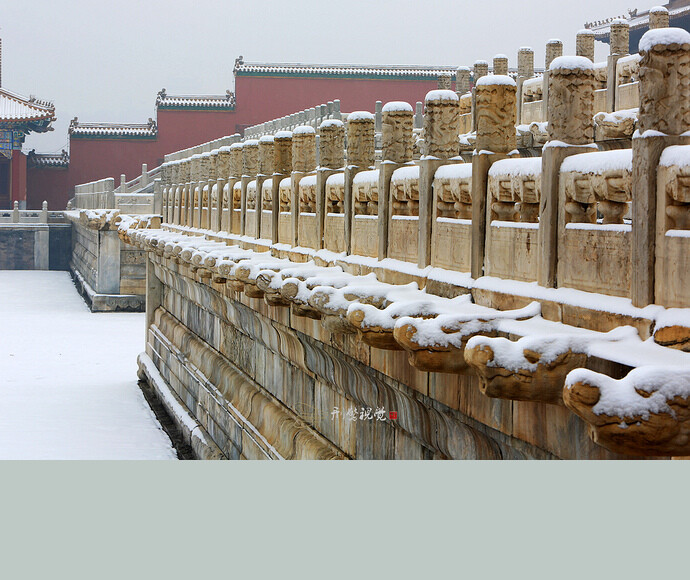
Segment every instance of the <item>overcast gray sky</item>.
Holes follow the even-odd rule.
[[[514,67],[519,46],[534,47],[537,66],[543,66],[545,42],[552,37],[563,40],[566,55],[575,53],[575,35],[585,22],[626,13],[628,8],[645,9],[664,2],[650,0],[486,0],[482,1],[390,0],[282,0],[166,0],[120,0],[114,3],[101,0],[0,0],[0,34],[3,40],[2,87],[27,96],[32,95],[55,102],[58,120],[52,133],[30,137],[26,145],[40,152],[58,151],[68,143],[67,128],[74,115],[85,121],[140,123],[155,115],[155,95],[164,86],[170,94],[222,94],[233,85],[232,68],[236,57],[243,54],[245,61],[383,64],[471,65],[477,59],[490,60],[496,53],[506,53]],[[605,57],[609,48],[597,42],[597,60]]]

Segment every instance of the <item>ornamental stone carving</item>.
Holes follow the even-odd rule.
[[[251,176],[255,176],[258,171],[259,145],[258,141],[253,139],[244,142],[244,146],[242,150],[242,175]]]
[[[612,23],[610,27],[610,55],[625,55],[629,54],[629,24],[620,20]]]
[[[216,165],[217,179],[227,179],[230,174],[230,147],[223,147],[219,150]]]
[[[650,129],[671,135],[678,135],[690,129],[690,33],[679,29],[670,28],[665,30],[653,30],[646,33],[640,42],[640,105],[638,123],[640,134]],[[668,43],[664,36],[667,31],[672,31],[679,42]]]
[[[243,153],[244,144],[240,143],[236,143],[230,146],[230,175],[234,177],[238,178],[242,175]]]
[[[668,28],[670,23],[669,20],[669,13],[667,9],[661,6],[657,6],[657,7],[650,9],[649,16],[649,29]]]
[[[480,78],[489,74],[489,66],[488,62],[481,60],[474,62],[474,81],[475,85]]]
[[[298,172],[307,173],[314,170],[316,166],[316,138],[315,130],[309,126],[299,126],[293,131],[292,138],[292,170]]]
[[[259,139],[259,158],[258,173],[262,175],[272,175],[274,170],[274,140],[273,136],[264,136]]]
[[[576,36],[576,55],[587,58],[594,63],[595,53],[595,36],[593,32],[589,30],[580,30]]]
[[[470,92],[470,88],[471,72],[468,67],[458,67],[456,74],[456,91],[459,95],[463,95]]]
[[[274,135],[274,172],[281,175],[289,175],[292,169],[292,133],[288,131],[280,131]]]
[[[508,75],[509,65],[507,56],[500,54],[493,57],[493,75]]]
[[[322,122],[319,128],[320,134],[319,149],[320,147],[320,166],[325,168],[336,169],[344,166],[345,130],[344,124],[339,120],[331,119]]]
[[[476,87],[477,125],[477,135],[475,148],[479,151],[486,150],[495,153],[506,153],[516,149],[516,85],[510,77],[494,75],[481,80]]]
[[[552,39],[547,42],[546,46],[545,59],[545,69],[549,70],[551,63],[557,58],[563,55],[563,44],[561,40],[556,39]]]
[[[534,50],[528,47],[521,47],[518,52],[518,77],[523,78],[530,78],[534,76]]]
[[[584,145],[592,142],[594,138],[593,110],[594,106],[594,74],[592,62],[584,57],[563,57],[553,61],[549,73],[548,130],[550,140],[566,142],[570,145]]]
[[[412,107],[407,103],[388,103],[383,107],[382,118],[382,159],[399,163],[403,163],[412,160],[414,143],[413,126],[413,119],[414,113]]]
[[[443,159],[454,157],[459,154],[459,143],[458,139],[459,129],[459,99],[455,92],[444,90],[437,90],[428,92],[425,99],[424,132],[426,155]]]
[[[375,118],[371,113],[365,112],[355,112],[348,115],[347,126],[347,161],[348,165],[363,167],[368,167],[373,166],[375,159]]]

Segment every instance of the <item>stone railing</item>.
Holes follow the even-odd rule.
[[[0,211],[0,224],[37,224],[35,223],[48,224],[49,218],[48,205],[46,201],[42,202],[42,210],[19,210],[19,202],[15,201],[13,210],[4,210]],[[55,211],[51,213],[55,215]]]
[[[252,140],[174,160],[162,167],[163,230],[126,229],[129,241],[149,254],[149,272],[158,288],[149,307],[147,355],[171,384],[179,382],[170,375],[184,357],[197,357],[196,367],[206,363],[204,341],[224,353],[208,369],[239,369],[253,380],[251,389],[265,388],[300,416],[297,391],[277,391],[272,369],[256,369],[208,329],[225,327],[234,342],[244,336],[278,367],[306,368],[328,398],[351,379],[358,394],[346,389],[339,407],[375,391],[363,371],[338,381],[332,374],[364,364],[387,376],[397,394],[412,387],[423,415],[436,405],[461,412],[483,425],[561,457],[688,455],[684,408],[690,403],[690,303],[690,148],[688,132],[690,33],[672,29],[647,33],[640,46],[640,59],[621,59],[620,41],[607,66],[639,91],[638,132],[622,143],[633,147],[615,152],[597,140],[595,112],[600,70],[587,56],[589,37],[578,43],[578,57],[559,56],[559,42],[550,41],[540,101],[546,112],[542,147],[518,150],[518,98],[530,76],[483,75],[489,63],[477,63],[471,115],[474,129],[471,155],[463,156],[459,136],[467,101],[450,90],[431,91],[424,102],[424,156],[414,161],[414,111],[410,104],[390,103],[381,107],[380,161],[376,153],[376,114],[352,112],[342,125],[326,120],[317,127],[300,126],[262,141]],[[351,449],[348,437],[315,418],[314,428],[339,449]],[[591,424],[598,442],[608,451],[584,442],[585,423]],[[476,384],[492,401],[482,403],[469,393]],[[651,408],[640,389],[667,402]],[[623,398],[609,397],[612,388],[638,393]],[[658,362],[685,368],[671,377]],[[521,413],[521,433],[513,431],[513,412]],[[185,332],[201,343],[188,349]],[[338,454],[326,442],[319,452]],[[407,422],[399,428],[410,434],[415,428]],[[432,449],[439,445],[416,433]],[[554,431],[543,432],[544,416]],[[571,410],[585,422],[572,422]],[[381,449],[379,456],[397,456]]]

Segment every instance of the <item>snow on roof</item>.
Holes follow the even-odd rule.
[[[588,58],[580,56],[562,56],[554,59],[551,63],[549,70],[553,71],[558,69],[565,70],[594,70],[593,63]]]
[[[471,178],[472,174],[472,163],[460,163],[458,164],[454,164],[444,165],[438,168],[434,175],[434,179],[464,179]]]
[[[572,172],[587,173],[599,175],[607,171],[616,170],[623,170],[632,171],[632,149],[624,149],[622,150],[600,151],[575,155],[566,158],[561,166],[561,172]]]
[[[161,109],[170,108],[199,108],[222,109],[235,109],[235,97],[234,93],[228,90],[225,95],[168,95],[163,88],[158,94],[156,100],[156,107]]]
[[[55,120],[55,107],[50,103],[36,100],[33,97],[28,99],[4,89],[0,88],[0,120],[7,121],[37,121],[46,120],[51,121]]]
[[[413,107],[409,103],[402,101],[390,101],[385,104],[382,109],[382,112],[405,111],[413,112]]]
[[[102,123],[88,123],[80,122],[76,118],[71,121],[70,126],[68,131],[71,136],[77,136],[124,137],[153,137],[157,136],[157,125],[155,121],[151,119],[145,124]]]
[[[670,146],[665,148],[661,156],[659,164],[666,167],[673,166],[685,167],[690,166],[690,145],[678,145],[674,146]]]
[[[36,167],[69,167],[69,155],[64,149],[61,153],[55,154],[38,154],[33,151],[30,152],[28,156],[28,161],[31,166]]]
[[[425,103],[434,102],[455,101],[459,101],[458,95],[453,91],[445,89],[437,89],[428,92],[425,97]]]
[[[522,176],[539,175],[542,169],[542,161],[541,157],[535,157],[531,158],[507,159],[498,161],[492,165],[489,171],[489,176],[508,175]]]
[[[372,113],[365,111],[354,111],[348,115],[347,120],[348,122],[353,121],[373,121],[376,119]]]
[[[262,75],[289,76],[338,76],[393,77],[409,76],[435,79],[440,76],[455,72],[455,67],[449,66],[390,65],[358,65],[342,64],[334,65],[291,63],[246,63],[242,61],[237,61],[234,70],[235,74],[241,76]]]
[[[317,133],[313,127],[305,125],[303,125],[295,128],[292,132],[293,135],[298,135],[313,134]]]
[[[516,86],[515,81],[510,77],[506,75],[486,75],[479,79],[476,84],[478,86],[493,86],[497,85]]]
[[[649,30],[640,38],[639,47],[640,52],[648,52],[653,47],[659,45],[663,45],[667,46],[675,44],[679,45],[690,44],[690,33],[684,29],[671,27],[669,28],[662,28]]]

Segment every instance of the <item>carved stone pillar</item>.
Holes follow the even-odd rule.
[[[458,67],[456,74],[456,93],[460,96],[470,92],[471,71],[470,71],[469,67]]]
[[[272,224],[271,239],[273,244],[278,243],[278,239],[280,208],[280,182],[284,179],[290,176],[292,169],[292,133],[288,131],[279,131],[274,136],[274,146],[273,150],[274,158],[273,166],[274,170],[272,186]]]
[[[617,20],[612,23],[610,27],[610,54],[607,60],[607,91],[606,100],[607,112],[613,112],[615,109],[617,86],[617,80],[616,69],[618,60],[629,53],[629,24],[621,20]]]
[[[392,174],[397,168],[413,159],[414,139],[413,131],[414,111],[409,102],[388,102],[383,108],[382,139],[382,161],[379,172],[378,197],[379,201],[378,210],[379,241],[378,256],[380,260],[388,256],[388,239],[390,223],[391,192],[390,187]],[[468,87],[469,85],[469,69],[466,69]]]
[[[255,230],[257,239],[262,237],[263,196],[263,183],[274,173],[274,137],[271,135],[264,135],[259,140],[258,170],[256,180],[256,226]]]
[[[540,205],[538,281],[541,286],[552,287],[556,285],[556,275],[559,221],[564,222],[563,209],[559,207],[559,181],[561,164],[566,157],[591,150],[594,137],[593,114],[594,90],[594,71],[592,62],[587,57],[559,57],[551,63],[549,73],[549,93],[548,122],[549,140],[544,146],[542,156],[542,189]]]
[[[669,13],[667,9],[662,6],[656,6],[658,7],[651,8],[649,12],[649,29],[668,28],[670,24],[669,19]]]
[[[313,127],[304,125],[296,127],[292,134],[292,158],[291,191],[292,198],[291,202],[292,222],[292,245],[295,246],[299,245],[298,235],[299,217],[299,183],[304,175],[315,170],[316,166],[316,133]]]
[[[528,47],[521,47],[518,52],[518,67],[517,90],[517,119],[520,124],[522,121],[522,101],[523,103],[522,88],[525,80],[534,77],[534,52],[532,48]]]
[[[474,63],[473,68],[473,81],[475,87],[480,78],[489,74],[489,67],[488,62],[483,60],[479,60]],[[472,121],[472,130],[476,132],[476,89],[473,89],[472,94],[473,94],[472,101],[473,120]]]
[[[319,128],[320,136],[320,166],[317,170],[316,196],[317,238],[317,244],[319,249],[324,247],[324,235],[326,211],[326,182],[329,176],[337,172],[343,168],[345,163],[344,155],[345,151],[345,125],[340,120],[330,119],[322,122]]]
[[[230,168],[230,175],[228,181],[228,206],[229,210],[228,221],[228,232],[233,233],[240,233],[240,220],[234,211],[237,205],[241,210],[241,200],[235,200],[234,187],[237,182],[241,181],[242,171],[244,143],[235,143],[230,146],[230,158],[229,162]]]
[[[458,139],[459,125],[459,98],[455,92],[444,90],[437,90],[428,92],[425,98],[424,133],[425,137],[426,155],[420,160],[419,197],[419,226],[418,249],[418,267],[423,268],[431,264],[431,239],[434,215],[433,182],[433,177],[438,167],[447,163],[449,159],[459,155],[459,143]]]
[[[477,135],[474,155],[472,162],[472,238],[471,271],[474,278],[482,277],[484,270],[487,218],[488,175],[490,167],[495,162],[506,157],[516,149],[516,110],[517,85],[510,77],[503,75],[493,75],[481,79],[476,86],[477,124]]]
[[[229,205],[229,191],[226,195],[226,185],[230,176],[230,146],[224,146],[219,149],[216,163],[217,185],[217,202],[218,212],[216,218],[215,231],[225,231],[228,226],[227,223],[229,219],[228,209]]]
[[[587,58],[594,63],[595,53],[595,35],[591,30],[583,29],[578,32],[576,36],[576,55]]]
[[[508,75],[509,65],[507,56],[503,54],[499,54],[494,56],[493,61],[493,75]]]
[[[632,303],[640,307],[654,303],[654,286],[655,244],[657,213],[657,169],[662,151],[670,145],[687,143],[689,138],[680,136],[690,129],[690,32],[677,28],[649,30],[642,38],[639,45],[639,52],[641,57],[639,73],[640,83],[640,104],[638,122],[638,130],[633,137],[632,230],[632,262],[635,266],[632,271]]]
[[[452,78],[450,74],[445,75],[440,75],[437,80],[437,89],[450,90],[452,85]]]
[[[244,142],[242,154],[241,200],[240,234],[245,236],[246,228],[247,194],[247,187],[250,182],[255,179],[258,172],[258,153],[259,145],[258,140],[252,139]]]
[[[563,42],[557,39],[551,39],[546,43],[545,58],[545,71],[543,77],[543,92],[542,99],[543,113],[542,118],[548,118],[549,79],[549,71],[552,61],[563,55]]]
[[[347,121],[347,165],[345,169],[344,186],[344,195],[345,247],[348,255],[351,251],[352,226],[353,214],[353,204],[352,183],[356,174],[361,171],[368,170],[375,162],[375,118],[373,114],[363,111],[356,111],[349,115]]]

